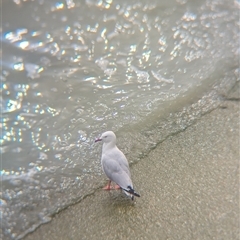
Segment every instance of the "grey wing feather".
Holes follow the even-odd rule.
[[[127,173],[122,167],[117,160],[110,158],[108,157],[110,156],[103,156],[102,159],[102,163],[103,169],[108,178],[117,184],[122,188],[127,189],[129,185],[130,186],[133,187],[132,184],[131,178],[130,177]]]
[[[130,178],[131,178],[131,173],[130,173],[128,161],[123,153],[116,147],[109,156],[111,158],[116,160],[124,171],[127,173]]]

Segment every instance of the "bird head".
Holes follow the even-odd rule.
[[[114,144],[116,141],[116,134],[115,136],[114,132],[110,131],[106,131],[108,132],[104,132],[101,136],[101,137],[95,140],[95,142],[102,141],[105,143],[113,142]]]

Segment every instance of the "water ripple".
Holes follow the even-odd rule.
[[[49,221],[47,216],[97,186],[101,172],[98,151],[93,144],[95,136],[107,129],[118,130],[144,120],[149,114],[171,105],[173,100],[180,98],[198,86],[211,83],[216,79],[220,79],[230,69],[235,69],[239,52],[236,44],[239,37],[237,21],[238,15],[235,9],[239,4],[235,1],[233,6],[224,1],[214,1],[190,2],[184,0],[174,1],[118,1],[97,1],[89,0],[80,2],[71,0],[62,1],[24,1],[16,0],[6,8],[12,13],[4,13],[4,21],[2,29],[3,59],[1,76],[1,94],[0,103],[2,111],[1,123],[2,135],[0,149],[3,155],[2,173],[5,188],[0,201],[6,209],[5,213],[7,236],[20,236],[23,227],[26,231],[32,227],[31,222],[37,223]],[[60,192],[65,201],[57,200]],[[28,212],[33,212],[34,218],[29,219]]]

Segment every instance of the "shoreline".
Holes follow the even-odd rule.
[[[67,208],[54,216],[51,222],[42,225],[23,239],[29,240],[37,239],[149,239],[239,239],[239,109],[239,84],[237,83],[235,88],[223,99],[219,107],[207,113],[185,129],[167,138],[150,151],[144,158],[131,166],[132,176],[136,191],[142,196],[133,203],[126,198],[120,191],[113,191],[107,192],[99,189],[78,203]]]

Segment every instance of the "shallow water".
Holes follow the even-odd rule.
[[[184,127],[197,117],[215,106],[214,101],[217,95],[209,94],[210,89],[230,88],[237,79],[239,50],[238,45],[238,21],[239,1],[187,1],[183,0],[171,1],[113,1],[37,1],[5,0],[2,4],[2,71],[1,75],[2,95],[1,99],[2,117],[1,125],[2,129],[1,147],[2,157],[2,183],[1,202],[4,237],[10,239],[20,238],[40,224],[50,220],[50,216],[72,203],[76,202],[99,187],[103,178],[99,160],[100,154],[100,146],[95,147],[94,140],[101,132],[111,129],[119,133],[120,143],[132,162],[136,161],[132,156],[138,156],[151,149],[153,142],[159,141],[159,130],[164,136]],[[203,94],[208,93],[201,102],[183,114],[173,115],[175,122],[163,118],[180,106],[189,104]],[[145,132],[147,144],[136,148],[134,153],[129,154],[130,146],[134,145],[133,139],[137,139],[140,131],[147,127],[149,131]],[[159,120],[163,122],[160,129],[156,132],[154,127]],[[132,136],[130,144],[124,135],[124,131]],[[141,149],[141,154],[136,151]]]

